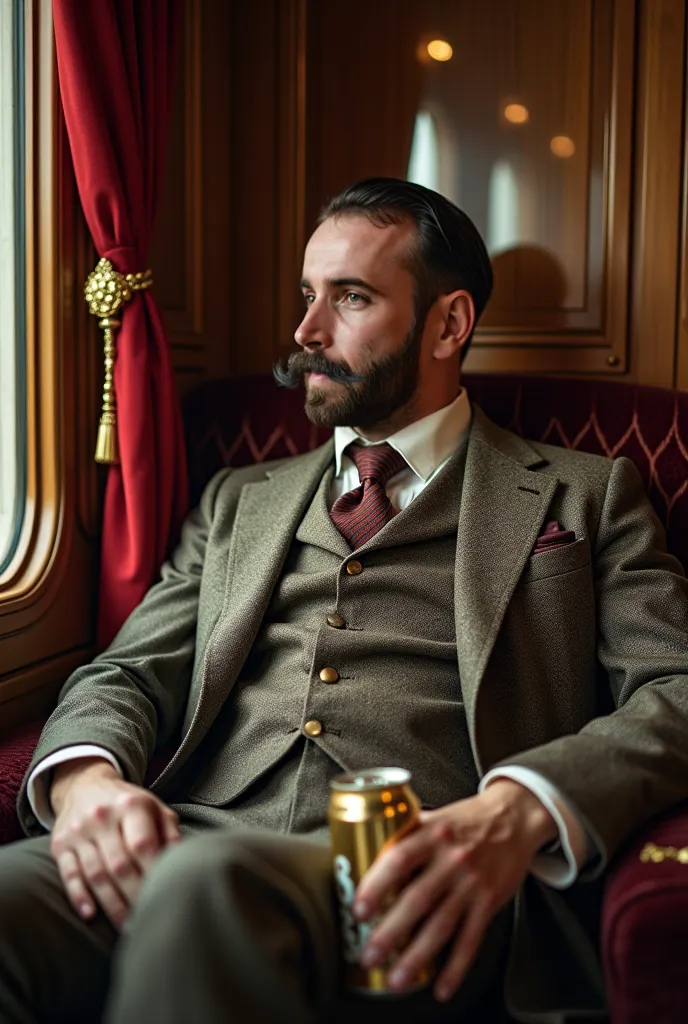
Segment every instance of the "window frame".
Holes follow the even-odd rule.
[[[101,487],[93,459],[102,358],[83,296],[83,281],[96,260],[81,212],[59,98],[51,0],[22,0],[24,43],[24,180],[18,182],[25,228],[23,297],[25,304],[23,360],[23,400],[25,404],[24,513],[15,549],[0,577],[0,733],[22,719],[49,710],[66,675],[94,653]]]
[[[13,93],[17,100],[13,108],[12,128],[15,145],[13,149],[13,179],[12,184],[14,215],[14,365],[15,440],[16,454],[12,525],[12,531],[8,546],[4,552],[0,549],[0,580],[11,561],[19,542],[26,504],[26,402],[22,383],[26,376],[24,334],[26,318],[25,263],[25,211],[24,207],[25,155],[25,112],[20,102],[25,80],[25,53],[21,41],[24,37],[24,3],[12,0],[12,52],[17,56],[13,59],[12,76]]]

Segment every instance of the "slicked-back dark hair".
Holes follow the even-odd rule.
[[[421,185],[397,178],[375,177],[361,180],[346,188],[324,206],[318,219],[318,225],[331,217],[359,215],[382,227],[411,220],[417,231],[416,245],[410,255],[408,267],[416,281],[415,308],[416,321],[421,324],[438,296],[460,289],[468,291],[473,299],[477,321],[483,311],[492,292],[493,276],[491,264],[483,239],[469,217],[446,197]],[[470,338],[462,353],[462,359],[468,348]]]

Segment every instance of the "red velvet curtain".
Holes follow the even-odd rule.
[[[123,274],[146,269],[160,186],[171,103],[175,54],[180,20],[180,0],[52,0],[61,95],[80,198],[96,250]],[[115,387],[121,465],[110,467],[106,489],[103,528],[98,634],[100,648],[106,646],[155,579],[187,509],[187,479],[184,438],[169,351],[152,289],[137,293],[123,309],[117,339]]]

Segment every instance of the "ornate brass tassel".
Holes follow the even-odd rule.
[[[99,325],[104,331],[104,351],[105,373],[103,391],[103,402],[94,461],[105,464],[119,464],[119,449],[117,435],[116,406],[114,386],[114,368],[116,352],[115,341],[115,330],[121,326],[121,321],[114,316],[120,308],[131,299],[133,292],[146,289],[153,284],[152,273],[150,269],[134,274],[123,275],[114,270],[109,260],[102,258],[87,279],[84,290],[84,294],[91,313],[99,318]]]
[[[114,391],[114,373],[115,351],[114,331],[121,325],[121,321],[113,318],[104,318],[99,321],[98,326],[104,329],[104,354],[105,370],[101,414],[98,431],[95,456],[95,461],[104,464],[119,464],[119,449],[116,425],[116,403]]]

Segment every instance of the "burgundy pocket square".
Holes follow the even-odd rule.
[[[543,553],[551,550],[557,548],[572,544],[576,539],[575,532],[570,530],[563,530],[557,521],[552,521],[547,523],[542,534],[537,539],[533,549],[533,554]]]

